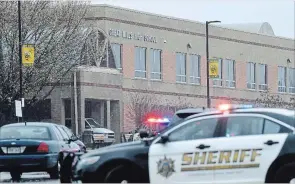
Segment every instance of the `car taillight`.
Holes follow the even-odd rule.
[[[49,151],[49,148],[47,144],[43,142],[41,144],[40,142],[39,148],[38,146],[37,152],[46,153],[50,152]]]

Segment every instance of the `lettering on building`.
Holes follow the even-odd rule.
[[[261,154],[262,149],[241,149],[239,150],[228,150],[218,151],[200,152],[188,153],[184,153],[182,157],[181,171],[188,171],[209,170],[232,169],[243,168],[252,168],[259,167],[259,158]]]
[[[109,36],[116,37],[120,37],[125,39],[129,39],[147,42],[153,43],[157,43],[157,38],[154,36],[144,34],[140,33],[134,33],[121,30],[114,29],[110,29],[109,32]]]

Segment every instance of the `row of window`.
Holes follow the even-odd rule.
[[[150,80],[162,80],[162,51],[158,49],[149,49],[149,52],[147,52],[147,48],[143,47],[135,47],[135,78],[147,78],[147,53],[150,54]],[[200,85],[201,81],[201,77],[200,73],[201,69],[201,56],[194,54],[189,54],[188,58],[186,53],[176,52],[176,83],[187,83]],[[248,62],[246,70],[247,72],[247,88],[253,90],[268,90],[268,68],[266,64],[260,64],[252,62]],[[218,60],[220,69],[218,78],[213,79],[213,86],[233,88],[237,87],[236,86],[236,61],[229,59],[223,59],[219,58]],[[284,92],[295,93],[295,68],[278,67],[278,92]],[[115,56],[116,65],[118,69],[122,69],[121,64],[121,44],[112,44],[113,52]]]
[[[258,117],[244,116],[235,116],[237,117],[231,116],[233,117],[222,117],[225,119],[223,120],[220,118],[212,118],[200,120],[192,120],[188,123],[177,129],[169,134],[169,142],[187,141],[201,139],[213,138],[217,136],[222,137],[226,136],[227,137],[248,136],[268,134],[289,133],[293,131],[279,124],[268,119]],[[223,132],[223,135],[216,135],[216,132]]]

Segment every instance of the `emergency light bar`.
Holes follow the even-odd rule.
[[[222,111],[225,111],[239,109],[244,109],[253,108],[253,105],[246,105],[230,104],[221,104],[223,105],[219,105],[218,109]]]
[[[170,122],[168,118],[149,118],[147,121],[151,123],[166,123]]]

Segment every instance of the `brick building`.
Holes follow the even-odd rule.
[[[86,68],[82,67],[76,71],[76,78],[78,93],[65,86],[57,88],[51,96],[51,115],[53,119],[64,124],[68,120],[72,118],[72,122],[78,122],[79,126],[83,131],[85,117],[91,117],[117,132],[124,131],[131,131],[134,127],[134,119],[130,118],[128,104],[130,104],[134,94],[150,94],[156,99],[159,105],[175,107],[188,105],[196,107],[206,106],[206,74],[205,25],[202,23],[157,15],[106,5],[96,5],[91,7],[87,21],[98,28],[107,38],[111,46],[117,69],[108,69],[101,67]],[[270,25],[262,24],[257,26],[252,26],[252,31],[256,29],[256,33],[235,30],[228,28],[210,25],[209,33],[210,37],[209,42],[210,58],[218,58],[220,62],[220,78],[210,81],[211,98],[212,107],[222,101],[230,100],[235,103],[253,103],[255,99],[259,97],[260,92],[269,88],[271,93],[280,93],[283,99],[288,100],[295,92],[295,79],[294,40],[274,36]],[[76,102],[76,109],[71,101]],[[262,33],[269,33],[269,36]],[[71,113],[67,112],[72,109]]]

